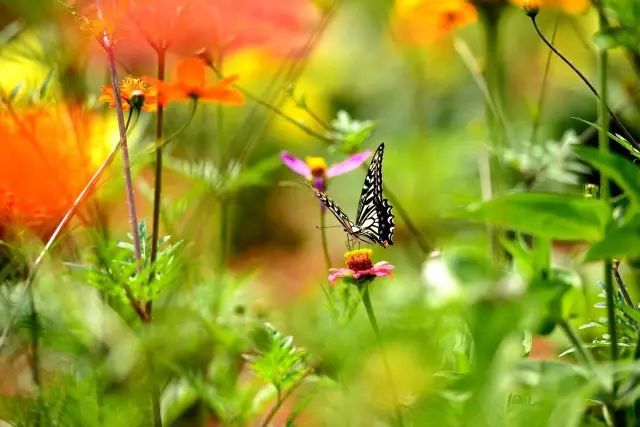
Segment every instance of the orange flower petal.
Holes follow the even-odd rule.
[[[201,90],[200,97],[201,101],[209,101],[232,105],[243,105],[245,101],[244,96],[238,90],[217,84],[212,86],[207,87]]]
[[[200,58],[188,58],[182,60],[177,66],[177,80],[186,86],[195,88],[204,86],[205,82],[205,64]]]

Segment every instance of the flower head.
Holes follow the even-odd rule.
[[[210,85],[206,85],[206,66],[204,61],[199,58],[187,58],[178,63],[176,71],[176,80],[173,82],[164,82],[147,76],[146,80],[154,82],[158,87],[159,94],[163,102],[174,100],[194,99],[204,101],[208,101],[233,105],[244,105],[244,95],[232,86],[238,76],[232,76]]]
[[[327,179],[335,177],[344,174],[353,170],[360,166],[371,154],[370,150],[352,155],[343,161],[328,167],[326,161],[323,157],[307,157],[303,160],[283,150],[280,155],[284,164],[294,172],[304,177],[313,183],[314,187],[321,191],[325,191],[326,187]]]
[[[381,261],[374,264],[372,260],[372,250],[368,249],[359,249],[344,253],[346,268],[332,268],[329,270],[330,274],[328,279],[331,284],[335,284],[338,279],[344,278],[358,282],[371,280],[376,277],[392,276],[393,265],[385,261]]]
[[[119,86],[120,96],[123,102],[122,104],[123,110],[128,110],[131,108],[135,110],[154,111],[157,109],[158,98],[156,89],[143,79],[127,76],[120,81]],[[112,84],[108,84],[101,88],[102,95],[98,100],[110,103],[110,107],[115,107],[115,96]]]
[[[430,45],[436,43],[454,30],[477,20],[477,12],[473,5],[465,0],[442,0],[438,1],[428,0],[401,0],[396,2],[393,15],[393,25],[395,33],[401,41],[411,44],[425,44]]]

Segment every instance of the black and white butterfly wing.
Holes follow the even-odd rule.
[[[361,194],[357,212],[355,225],[361,234],[366,235],[368,239],[383,246],[392,245],[392,240],[394,228],[394,217],[392,213],[392,208],[387,199],[383,199],[383,190],[382,163],[384,151],[384,144],[380,144],[373,157],[370,163]]]
[[[344,228],[347,233],[353,234],[353,229],[355,226],[354,224],[339,206],[329,197],[323,192],[314,187],[310,182],[306,182],[307,186],[314,192],[316,196],[336,218],[341,224]]]

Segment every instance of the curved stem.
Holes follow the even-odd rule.
[[[553,56],[553,51],[549,50],[546,61],[544,73],[537,104],[534,116],[532,121],[532,125],[530,139],[532,143],[536,142],[543,109],[547,91],[547,86],[550,70],[551,60]],[[558,13],[555,20],[551,42],[555,42],[558,30],[561,15]]]
[[[332,264],[329,253],[326,232],[326,211],[321,204],[320,211],[321,237],[324,256],[327,269],[331,268]]]
[[[403,420],[398,400],[398,396],[389,363],[385,354],[381,337],[376,318],[374,312],[369,293],[369,281],[363,285],[362,296],[362,300],[370,323],[377,341],[380,351],[384,367],[389,383],[391,392],[394,400],[395,416],[397,425],[400,427],[404,426]]]
[[[551,42],[544,36],[539,27],[535,16],[530,16],[532,23],[537,34],[547,47],[572,69],[576,74],[585,84],[594,95],[600,100],[604,97],[599,94],[597,90],[584,75],[584,74],[573,65],[570,60],[557,50]],[[640,148],[640,146],[615,113],[611,110],[606,101],[606,99],[602,100],[603,107],[608,114],[616,123],[624,134],[628,141],[632,143],[635,147]]]
[[[150,147],[149,151],[155,151],[159,148],[164,148],[168,144],[173,141],[179,136],[183,133],[190,124],[194,117],[197,110],[198,102],[196,98],[192,102],[191,110],[187,119],[177,130],[166,138],[162,140],[157,141],[152,147]]]

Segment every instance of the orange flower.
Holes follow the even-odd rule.
[[[400,0],[395,3],[395,7],[392,16],[392,24],[395,33],[401,41],[410,44],[432,44],[439,41],[455,29],[476,21],[477,13],[474,7],[465,0],[442,0],[438,1],[428,0]]]
[[[144,79],[127,76],[120,81],[119,87],[123,110],[128,110],[131,108],[146,111],[156,111],[158,100],[156,89],[147,83]],[[101,89],[102,95],[98,100],[109,103],[111,107],[115,107],[115,96],[112,84],[106,84]]]
[[[164,103],[172,100],[195,99],[233,105],[244,105],[244,99],[243,94],[231,86],[238,77],[234,76],[221,80],[213,85],[206,85],[205,81],[206,67],[204,61],[198,58],[188,58],[183,60],[178,64],[176,73],[177,81],[168,83],[159,81],[150,77],[146,77],[147,80],[152,81],[158,85],[160,95]]]
[[[99,14],[94,0],[78,0],[77,7],[87,28],[95,35],[101,37],[105,29],[118,45],[117,55],[121,61],[143,63],[151,59],[152,49],[168,50],[185,55],[192,55],[204,49],[211,51],[218,58],[243,48],[258,46],[270,51],[286,55],[298,55],[304,52],[306,43],[316,29],[319,21],[319,13],[311,0],[109,0],[100,2],[102,10]]]
[[[78,107],[60,105],[56,107],[32,107],[27,110],[16,112],[15,116],[7,111],[0,113],[0,138],[3,142],[3,152],[0,158],[0,229],[0,235],[9,228],[15,226],[27,227],[45,239],[50,234],[106,155],[105,121],[100,117]]]
[[[589,0],[509,0],[515,5],[524,8],[524,9],[555,8],[563,10],[566,14],[577,14],[585,11],[589,4]]]

